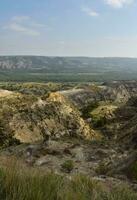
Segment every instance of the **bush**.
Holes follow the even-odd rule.
[[[92,118],[92,123],[95,128],[103,127],[106,123],[106,121],[107,121],[105,117],[97,117],[91,116]]]
[[[104,175],[108,172],[109,168],[104,162],[100,162],[96,169],[96,173],[100,175]]]
[[[93,102],[91,103],[87,106],[85,107],[81,110],[82,114],[82,117],[86,119],[91,117],[91,111],[92,111],[99,106],[99,103],[97,102]]]
[[[61,166],[63,171],[69,173],[73,170],[74,166],[74,164],[72,160],[66,160]]]
[[[127,176],[131,179],[136,180],[137,180],[137,161],[131,164],[131,165],[126,171]]]

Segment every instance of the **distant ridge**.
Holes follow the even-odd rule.
[[[0,56],[0,81],[4,80],[19,81],[17,80],[24,81],[73,81],[95,81],[118,80],[137,80],[137,58],[121,58],[101,57],[95,58],[97,57],[57,57],[51,56],[53,57],[45,56]]]

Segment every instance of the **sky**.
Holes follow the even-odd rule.
[[[137,0],[0,0],[0,55],[33,55],[56,56],[79,56],[102,57],[137,57]]]

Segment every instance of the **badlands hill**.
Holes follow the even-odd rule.
[[[64,84],[37,84],[31,83],[19,84],[9,83],[1,84],[0,97],[0,106],[1,104],[0,112],[1,138],[12,137],[20,142],[32,142],[42,140],[46,140],[46,138],[59,138],[64,135],[89,139],[95,139],[100,135],[98,131],[110,137],[113,136],[116,138],[124,137],[124,133],[120,134],[121,129],[126,129],[126,132],[131,132],[131,129],[135,131],[136,104],[137,82],[133,81],[125,82],[122,81],[118,82],[104,83],[100,85],[88,84],[82,85]],[[127,133],[128,137],[132,137]],[[127,125],[129,121],[130,125]]]
[[[1,165],[5,165],[9,157],[13,157],[28,167],[38,168],[47,172],[52,171],[65,175],[69,174],[70,176],[74,174],[80,173],[92,176],[95,180],[99,180],[104,184],[108,185],[108,183],[113,185],[125,182],[136,190],[136,183],[137,175],[136,170],[137,164],[137,131],[136,133],[137,111],[136,105],[137,99],[137,81],[116,81],[114,82],[101,83],[96,85],[92,83],[82,84],[60,84],[50,83],[46,84],[26,83],[1,83],[0,88],[0,141],[1,151],[0,153]]]

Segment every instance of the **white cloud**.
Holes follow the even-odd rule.
[[[40,35],[40,32],[26,27],[22,25],[15,23],[10,23],[12,24],[8,24],[10,25],[6,28],[12,30],[13,31],[20,32],[24,34],[32,36],[36,36]]]
[[[28,20],[30,20],[30,17],[28,16],[15,16],[10,19],[13,21],[20,22]]]
[[[14,31],[15,32],[19,32],[26,35],[32,36],[36,36],[40,35],[40,29],[45,27],[45,25],[43,24],[38,23],[33,21],[29,16],[15,16],[11,18],[8,24],[9,25],[4,26],[3,29],[8,30]]]
[[[134,0],[105,0],[106,3],[111,6],[115,8],[121,8],[125,5],[129,5],[129,4],[133,3]]]
[[[81,8],[82,12],[84,12],[88,15],[92,17],[98,17],[99,15],[99,13],[94,10],[90,9],[92,8],[87,7],[83,7]]]
[[[46,28],[47,26],[43,24],[34,22],[31,23],[31,24],[33,27]]]

